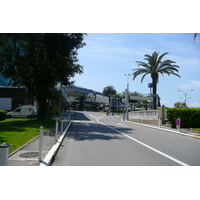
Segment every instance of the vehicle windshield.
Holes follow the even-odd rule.
[[[20,112],[21,110],[21,108],[18,108],[13,111],[15,112]]]

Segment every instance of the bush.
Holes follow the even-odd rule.
[[[178,118],[180,118],[181,122],[181,127],[184,128],[191,128],[189,127],[195,128],[199,128],[200,126],[200,108],[167,108],[167,113],[166,111],[167,118],[172,127],[174,128],[176,127],[175,120]]]
[[[0,121],[4,120],[6,117],[7,113],[8,112],[4,110],[0,110]]]

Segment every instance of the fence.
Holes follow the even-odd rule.
[[[134,119],[150,120],[158,120],[158,111],[156,110],[145,110],[141,111],[137,111],[131,112],[129,114],[129,120]]]

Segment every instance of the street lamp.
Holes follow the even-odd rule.
[[[131,76],[130,72],[129,74],[124,74],[124,76],[127,76],[127,90],[129,90],[129,76]]]
[[[129,76],[131,76],[130,72],[129,74],[124,74],[124,76],[127,76],[127,89],[125,89],[125,96],[126,110],[126,118],[128,121],[128,106],[129,100],[128,100],[129,86]]]
[[[186,92],[185,92],[181,90],[177,90],[184,93],[185,97],[185,108],[186,106],[187,94],[188,92],[193,91],[195,90],[193,89],[190,90]]]

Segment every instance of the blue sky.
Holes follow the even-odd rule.
[[[168,52],[170,53],[163,58],[175,61],[178,66],[180,66],[179,71],[180,78],[175,76],[161,75],[159,77],[159,82],[157,86],[157,92],[161,99],[161,103],[168,107],[173,107],[174,103],[178,101],[184,101],[184,93],[177,90],[181,90],[186,92],[194,88],[194,91],[188,93],[187,105],[190,107],[200,107],[200,35],[197,35],[195,42],[193,39],[194,33],[88,33],[85,37],[86,46],[78,51],[79,64],[84,65],[84,73],[80,75],[76,75],[74,79],[75,81],[75,85],[102,92],[104,87],[111,85],[114,86],[118,93],[123,92],[127,86],[127,78],[124,74],[132,73],[132,70],[137,67],[136,61],[144,61],[144,54],[151,54],[155,51],[162,53]],[[132,75],[129,79],[129,90],[132,92],[149,93],[148,83],[152,82],[150,75],[145,77],[144,81],[141,83],[141,76],[139,76],[134,80],[132,80]]]
[[[143,61],[144,54],[151,54],[155,51],[162,53],[169,52],[169,54],[163,58],[175,61],[180,67],[179,71],[180,77],[164,75],[159,77],[159,83],[157,87],[157,92],[161,98],[161,103],[169,107],[173,107],[174,103],[178,101],[183,101],[184,93],[177,91],[179,90],[188,91],[194,88],[194,91],[188,93],[188,97],[191,97],[186,104],[190,107],[200,107],[200,33],[194,43],[193,39],[194,33],[200,32],[199,19],[199,9],[197,0],[185,1],[174,1],[170,0],[164,3],[157,0],[149,1],[145,0],[133,2],[129,0],[121,1],[106,1],[96,2],[88,0],[84,1],[72,1],[67,3],[67,8],[65,1],[61,0],[56,4],[52,1],[49,2],[47,10],[46,1],[40,1],[36,0],[37,3],[31,5],[32,9],[24,9],[22,5],[27,6],[24,0],[17,1],[17,3],[12,0],[12,7],[10,7],[10,1],[3,2],[3,6],[10,9],[8,14],[7,9],[3,9],[0,15],[3,19],[1,26],[2,32],[28,32],[33,33],[54,32],[61,33],[66,32],[77,33],[89,33],[85,38],[86,46],[78,51],[79,64],[84,65],[84,74],[75,76],[76,85],[102,92],[104,87],[111,85],[115,87],[118,93],[124,91],[127,83],[127,79],[124,75],[132,72],[132,69],[137,67],[135,61]],[[129,79],[130,91],[134,92],[147,93],[149,92],[148,84],[151,80],[150,76],[146,76],[141,85],[141,75],[133,81],[131,77]],[[37,15],[34,14],[37,9]],[[25,14],[28,17],[24,18]]]

